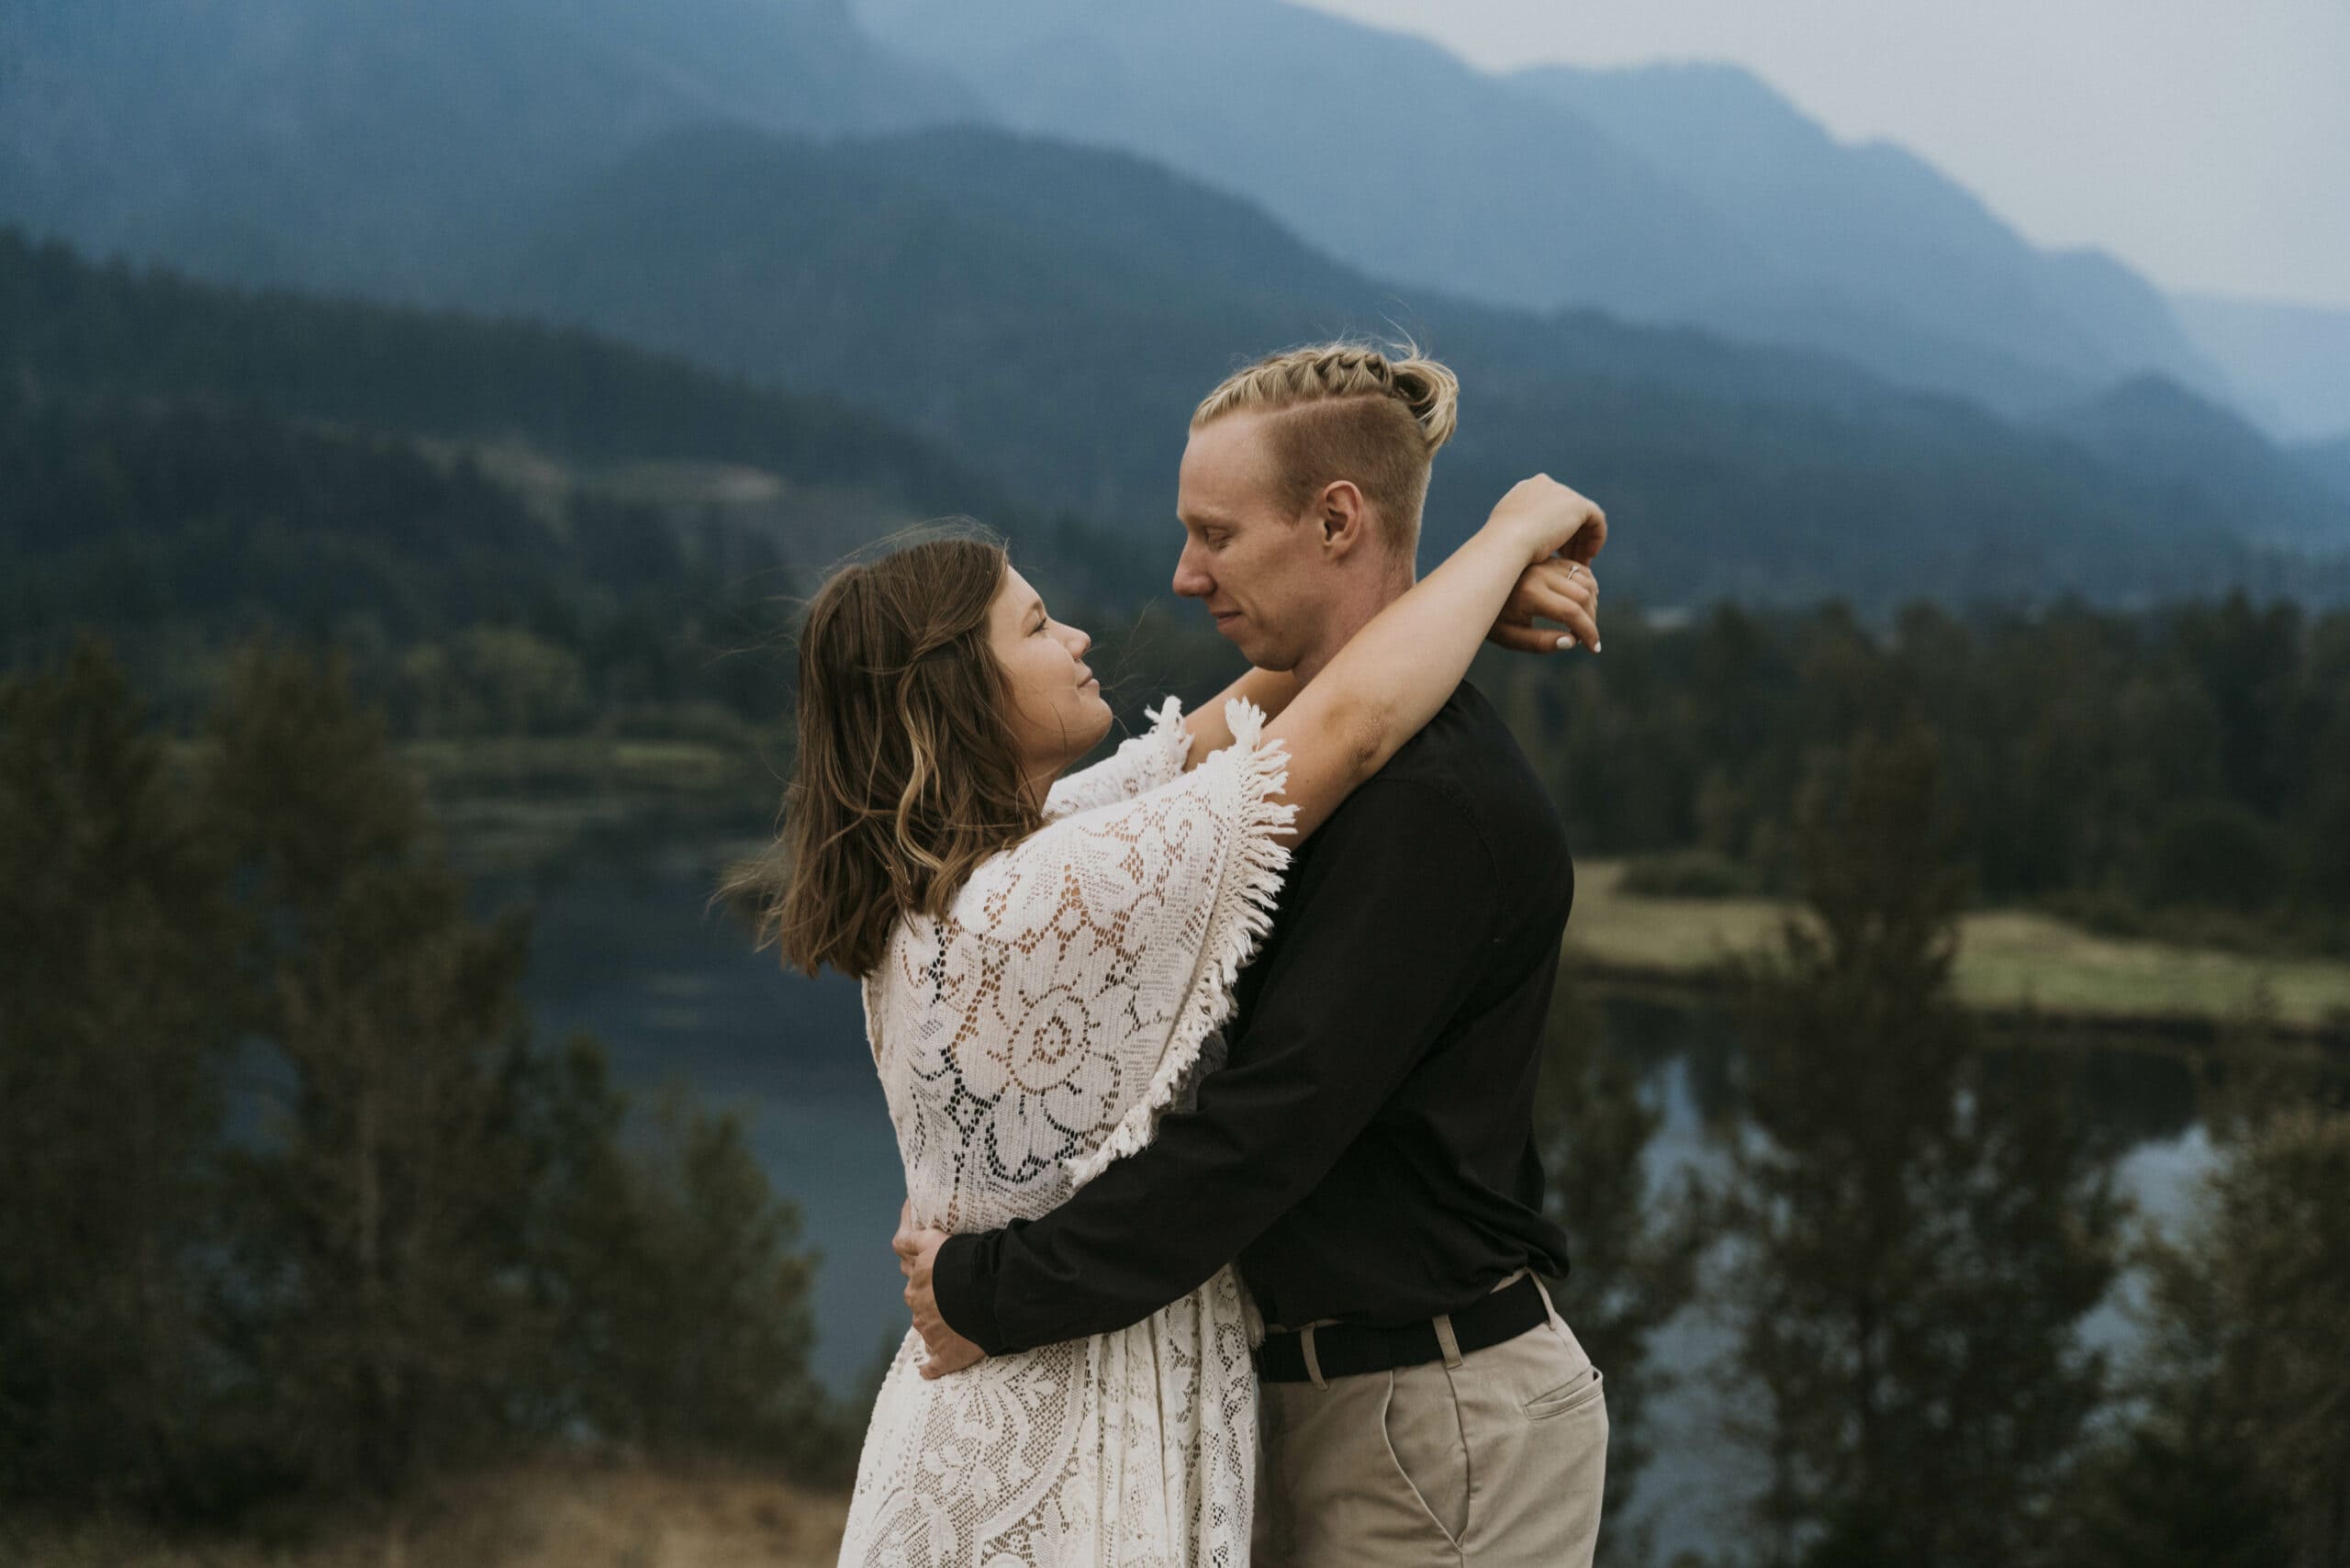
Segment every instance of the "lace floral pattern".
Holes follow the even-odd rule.
[[[865,991],[867,1027],[903,1156],[913,1218],[951,1230],[986,1229],[1047,1213],[1113,1159],[1145,1146],[1165,1110],[1188,1105],[1196,1076],[1220,1061],[1234,977],[1265,931],[1288,854],[1275,836],[1292,812],[1268,800],[1287,779],[1281,747],[1260,744],[1263,713],[1243,701],[1226,704],[1236,744],[1182,773],[1189,743],[1170,698],[1147,733],[1051,790],[1043,829],[978,868],[946,919],[904,919]],[[920,1378],[921,1339],[910,1332],[888,1372],[864,1444],[841,1562],[894,1568],[1240,1568],[1246,1563],[1255,1461],[1254,1310],[1229,1266],[1191,1294],[1129,1328],[998,1358],[934,1383]]]

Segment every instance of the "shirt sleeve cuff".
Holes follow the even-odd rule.
[[[995,1311],[995,1262],[1001,1233],[952,1235],[942,1244],[933,1260],[933,1294],[937,1309],[948,1327],[991,1356],[1007,1353],[1012,1348],[1003,1338]]]

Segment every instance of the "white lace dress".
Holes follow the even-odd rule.
[[[977,868],[946,920],[901,919],[864,992],[867,1028],[903,1159],[913,1220],[952,1231],[983,1230],[1046,1214],[1112,1160],[1146,1145],[1162,1111],[1188,1103],[1196,1075],[1220,1063],[1233,980],[1266,928],[1288,854],[1276,835],[1294,809],[1268,801],[1287,779],[1281,747],[1259,743],[1263,714],[1245,701],[1226,704],[1236,744],[1182,773],[1188,743],[1172,698],[1147,733],[1049,792],[1045,827]],[[1127,1329],[999,1357],[935,1382],[921,1379],[922,1339],[910,1331],[887,1373],[862,1450],[840,1562],[879,1568],[1169,1568],[1246,1564],[1255,1462],[1255,1382],[1248,1350],[1262,1329],[1229,1265],[1197,1291]]]

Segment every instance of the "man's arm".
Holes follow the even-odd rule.
[[[946,1327],[993,1354],[1125,1327],[1193,1290],[1314,1187],[1373,1117],[1467,996],[1503,919],[1492,857],[1461,806],[1421,781],[1376,778],[1323,829],[1324,839],[1284,902],[1300,913],[1274,955],[1232,1063],[1203,1079],[1194,1113],[1165,1117],[1151,1146],[1114,1163],[1048,1216],[990,1233],[951,1237],[909,1275],[930,1291],[907,1293],[920,1320],[930,1294]]]

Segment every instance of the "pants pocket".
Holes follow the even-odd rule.
[[[1431,1525],[1456,1549],[1467,1531],[1470,1494],[1470,1458],[1461,1414],[1448,1379],[1416,1378],[1406,1383],[1391,1374],[1391,1386],[1381,1418],[1386,1450],[1397,1474]]]
[[[1588,1365],[1564,1384],[1537,1395],[1522,1406],[1524,1415],[1530,1420],[1549,1419],[1584,1409],[1599,1402],[1602,1397],[1603,1376],[1596,1365]]]

